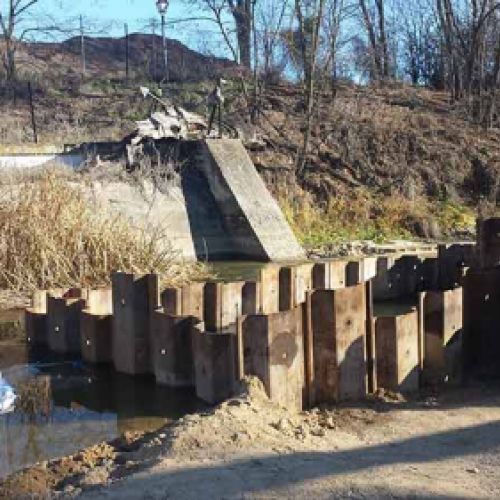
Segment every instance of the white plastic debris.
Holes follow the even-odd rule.
[[[16,398],[17,397],[12,386],[9,385],[0,373],[0,414],[8,413],[13,411]]]

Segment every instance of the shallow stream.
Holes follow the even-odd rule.
[[[162,427],[165,423],[202,408],[204,404],[198,400],[192,390],[167,388],[157,385],[153,376],[135,377],[117,373],[110,367],[99,367],[83,364],[78,359],[63,358],[46,351],[32,352],[24,341],[24,313],[20,311],[0,312],[0,372],[4,379],[13,386],[18,397],[15,411],[0,415],[0,479],[11,473],[40,461],[67,455],[102,441],[113,439],[128,431],[151,431]]]

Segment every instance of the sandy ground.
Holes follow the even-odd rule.
[[[15,498],[24,493],[36,492],[46,497],[54,487],[62,497],[78,496],[85,499],[149,499],[332,498],[500,498],[500,385],[472,385],[464,389],[448,391],[437,397],[424,397],[409,402],[388,393],[356,407],[325,408],[293,415],[267,401],[257,381],[250,381],[242,395],[205,414],[187,416],[172,426],[134,441],[98,447],[85,453],[36,467],[12,477],[0,489],[0,497]]]

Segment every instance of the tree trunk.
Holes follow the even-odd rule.
[[[389,55],[387,39],[385,27],[385,19],[384,0],[376,0],[377,10],[378,10],[379,32],[379,36],[382,55],[382,66],[383,78],[388,79],[390,75]]]
[[[313,30],[310,49],[308,52],[305,46],[305,23],[300,0],[295,0],[295,7],[300,29],[302,50],[305,78],[306,123],[304,132],[302,149],[297,159],[296,169],[299,174],[303,171],[309,149],[312,129],[312,123],[314,108],[315,75],[320,29],[325,4],[325,0],[319,0],[317,8],[314,14],[315,20],[315,24]]]
[[[236,31],[238,43],[238,47],[240,60],[240,64],[248,68],[251,68],[251,36],[252,28],[251,24],[252,10],[252,4],[251,0],[229,0],[229,4],[236,26]]]
[[[359,4],[362,12],[365,26],[369,40],[371,48],[372,70],[372,77],[376,79],[382,78],[383,71],[379,48],[378,49],[378,44],[374,26],[365,0],[359,0]]]

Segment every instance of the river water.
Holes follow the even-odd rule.
[[[192,390],[167,388],[157,385],[153,376],[135,377],[117,373],[110,367],[98,367],[84,364],[76,359],[60,357],[46,351],[32,352],[24,341],[24,313],[20,311],[0,312],[0,373],[17,392],[16,411],[0,415],[0,479],[15,471],[40,461],[67,455],[94,444],[117,437],[128,431],[151,431],[160,428],[167,422],[203,408],[203,403],[198,400]]]

